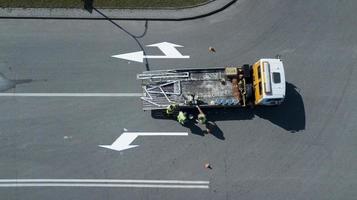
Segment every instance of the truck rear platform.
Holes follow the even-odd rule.
[[[189,108],[198,105],[202,107],[242,107],[253,102],[252,95],[252,89],[251,66],[245,65],[242,67],[230,67],[222,68],[200,69],[161,70],[155,71],[147,71],[137,76],[138,79],[142,80],[143,96],[141,97],[143,104],[143,110],[149,110],[166,109],[166,107],[172,104],[176,104],[182,108]]]

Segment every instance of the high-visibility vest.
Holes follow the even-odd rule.
[[[172,104],[174,105],[169,105],[166,109],[166,113],[170,115],[171,114],[173,114],[176,108],[176,105]]]
[[[186,119],[186,114],[181,111],[180,111],[177,117],[177,121],[182,124],[184,124],[187,118]]]

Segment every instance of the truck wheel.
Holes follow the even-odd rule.
[[[253,88],[252,84],[246,84],[246,93],[247,99],[252,99],[252,93],[253,95],[252,86]]]
[[[252,72],[251,67],[252,69],[252,66],[248,64],[245,64],[241,67],[243,68],[244,76],[245,77],[247,82],[251,82],[252,80],[252,75],[251,77]]]

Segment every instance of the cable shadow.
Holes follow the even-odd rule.
[[[252,119],[256,116],[265,119],[289,132],[294,133],[298,132],[305,129],[306,123],[305,110],[303,100],[301,96],[298,91],[296,86],[292,84],[287,82],[286,85],[286,96],[285,100],[281,105],[272,107],[266,107],[244,108],[236,109],[238,108],[218,108],[206,109],[203,111],[207,114],[208,121],[212,122],[211,133],[219,139],[224,139],[223,133],[220,128],[216,124],[216,122],[221,121],[229,121],[240,120],[248,120]],[[168,118],[160,111],[152,111],[151,116],[156,119],[166,119],[177,120],[173,118]],[[197,129],[192,124],[187,128],[190,128],[191,132],[201,136],[203,134],[198,133]],[[199,113],[196,109],[191,109],[189,110],[183,110],[186,112],[195,116]]]
[[[138,39],[138,38],[142,38],[146,35],[148,28],[148,20],[146,20],[144,26],[145,27],[143,33],[139,35],[135,36],[134,34],[134,37]]]
[[[145,50],[143,46],[138,39],[142,38],[146,35],[148,28],[148,20],[145,21],[145,28],[143,33],[139,35],[135,35],[131,33],[127,30],[114,21],[102,12],[96,8],[95,7],[91,7],[93,8],[91,9],[95,11],[102,16],[108,21],[121,30],[131,37],[137,44],[143,52],[144,56],[147,55]],[[150,71],[150,68],[148,60],[145,56],[144,58],[145,62],[146,71]]]

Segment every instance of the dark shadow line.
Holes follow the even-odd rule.
[[[94,10],[101,15],[107,20],[115,26],[126,33],[127,34],[133,39],[135,40],[135,41],[143,52],[144,56],[146,55],[146,54],[145,50],[143,46],[138,39],[144,37],[147,32],[148,26],[148,24],[146,20],[144,33],[138,36],[136,36],[128,31],[124,28],[118,24],[110,18],[96,8],[94,6],[93,9]],[[144,57],[146,70],[149,71],[150,71],[149,63],[147,58],[145,57]]]
[[[117,17],[109,18],[107,19],[115,20],[119,20],[138,21],[182,21],[193,20],[210,16],[217,13],[222,11],[229,7],[233,4],[239,0],[233,0],[224,6],[216,10],[203,14],[191,17],[185,17],[172,19],[166,18],[144,18],[146,17],[140,18],[123,18]],[[0,19],[41,19],[48,20],[46,19],[52,20],[50,19],[61,20],[108,20],[106,19],[101,18],[83,17],[14,17],[0,16]]]
[[[21,79],[17,80],[11,80],[14,81],[15,85],[24,84],[29,83],[35,81],[32,79]]]
[[[148,20],[146,20],[145,23],[144,28],[145,26],[144,32],[140,35],[135,36],[135,38],[141,38],[145,36],[147,32],[148,28]]]

